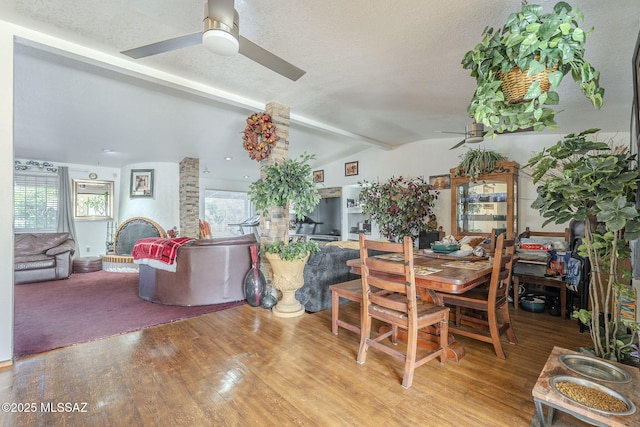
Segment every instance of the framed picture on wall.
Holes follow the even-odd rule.
[[[444,175],[429,176],[429,184],[432,185],[435,190],[451,189],[451,181],[450,174],[442,174]]]
[[[351,162],[345,163],[345,176],[349,176],[358,175],[358,161],[353,161],[355,162]]]
[[[315,170],[317,171],[313,171],[313,181],[317,183],[324,182],[324,170]]]
[[[139,197],[153,197],[154,191],[154,169],[131,169],[130,190],[130,198]]]

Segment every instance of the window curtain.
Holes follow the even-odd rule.
[[[58,167],[58,211],[57,232],[68,232],[75,243],[75,254],[78,254],[78,244],[76,236],[77,236],[73,214],[73,199],[71,186],[69,176],[68,167]]]

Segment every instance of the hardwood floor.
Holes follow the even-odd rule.
[[[348,426],[364,425],[405,426],[528,426],[535,411],[531,390],[553,346],[573,349],[590,343],[589,334],[579,333],[576,321],[518,310],[512,314],[519,345],[504,344],[507,360],[498,360],[491,345],[461,337],[457,339],[466,347],[466,356],[459,362],[442,366],[434,360],[416,370],[412,389],[401,388],[402,362],[371,349],[366,365],[356,364],[359,336],[341,328],[338,336],[331,335],[330,310],[291,319],[274,318],[269,311],[245,305],[220,312],[19,359],[10,367],[0,368],[0,401],[25,405],[37,411],[29,413],[0,412],[0,426],[83,425],[139,426],[261,425]],[[341,307],[340,314],[357,321],[357,307],[351,302]],[[61,412],[58,403],[67,403],[87,412]],[[556,418],[580,426],[586,425],[569,416],[557,413]],[[41,406],[51,405],[58,413],[45,412]]]

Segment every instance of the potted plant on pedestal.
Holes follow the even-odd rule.
[[[378,224],[382,235],[394,241],[407,236],[418,237],[421,231],[435,231],[437,227],[436,215],[433,211],[434,203],[439,193],[421,177],[415,178],[405,178],[401,176],[397,178],[392,177],[386,182],[382,183],[378,182],[370,183],[366,181],[359,183],[362,188],[360,195],[363,213],[371,215],[372,220]]]
[[[313,180],[312,169],[307,162],[315,157],[306,153],[295,159],[290,159],[262,166],[264,177],[251,184],[249,188],[249,195],[257,210],[267,214],[269,208],[280,207],[287,219],[290,207],[293,209],[296,219],[303,220],[305,215],[312,211],[320,201],[320,197],[316,184]],[[304,314],[304,307],[295,297],[295,291],[304,285],[303,273],[305,264],[311,253],[320,251],[316,242],[303,240],[299,241],[289,242],[288,227],[285,226],[282,240],[265,244],[261,250],[261,255],[265,256],[271,265],[273,273],[272,284],[282,293],[282,297],[273,310],[274,315],[281,317],[294,317]]]
[[[580,84],[580,89],[596,108],[601,108],[604,91],[599,85],[599,73],[584,58],[587,33],[578,27],[578,22],[584,19],[582,13],[565,2],[558,2],[550,13],[544,13],[540,5],[528,5],[525,0],[520,12],[510,14],[504,26],[496,32],[491,26],[485,29],[482,41],[472,50],[466,53],[462,61],[463,68],[471,70],[471,76],[477,79],[477,87],[467,111],[476,122],[482,122],[488,129],[487,136],[493,137],[495,133],[532,128],[538,132],[546,127],[556,128],[554,117],[557,112],[550,106],[559,104],[559,94],[548,89],[558,87],[566,74],[570,73],[574,80]]]
[[[581,309],[572,315],[589,327],[594,348],[581,350],[602,358],[624,362],[632,361],[634,351],[637,364],[638,323],[625,320],[621,315],[620,299],[633,295],[633,289],[629,283],[629,272],[624,270],[621,263],[630,256],[629,241],[640,237],[640,215],[636,207],[636,193],[640,176],[635,160],[625,147],[610,147],[608,143],[587,140],[588,135],[595,133],[599,129],[591,129],[578,134],[570,134],[553,146],[530,159],[527,166],[533,169],[532,177],[535,183],[543,183],[537,189],[538,196],[532,205],[547,219],[542,226],[552,222],[563,225],[572,219],[585,223],[585,236],[579,250],[580,255],[588,258],[591,266],[589,289],[590,310]]]

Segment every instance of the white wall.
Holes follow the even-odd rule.
[[[13,206],[13,186],[8,184],[13,182],[13,40],[13,30],[0,20],[0,63],[4,65],[0,67],[0,128],[0,152],[4,155],[0,156],[0,182],[4,183],[0,188],[0,206],[4,207],[0,212],[0,363],[12,360],[13,350],[13,256],[13,211],[7,207]]]
[[[467,151],[467,147],[478,148],[482,147],[499,152],[510,160],[518,162],[521,166],[518,189],[518,229],[521,233],[527,226],[534,230],[542,230],[543,218],[530,207],[536,196],[536,187],[522,166],[526,164],[530,158],[544,148],[554,145],[564,134],[521,133],[523,134],[502,135],[479,144],[467,145],[455,150],[448,150],[461,138],[446,138],[425,140],[405,145],[387,152],[373,147],[361,153],[317,168],[324,169],[325,180],[323,185],[327,187],[350,185],[365,181],[384,181],[393,176],[417,177],[447,174],[449,170],[459,164],[461,155]],[[448,235],[451,231],[451,190],[440,190],[435,210],[439,223]],[[599,134],[599,140],[606,141],[611,138],[621,145],[629,146],[629,132],[621,131],[615,134]],[[359,161],[359,175],[344,177],[344,163],[352,161]],[[548,224],[543,230],[547,231],[563,231],[567,225]],[[582,129],[566,131],[566,133],[578,132]]]
[[[154,221],[166,230],[175,226],[179,228],[179,163],[154,162],[156,163],[140,163],[128,165],[122,169],[122,178],[120,184],[120,202],[119,223],[133,217],[145,217]],[[132,169],[154,169],[154,180],[153,197],[130,197],[130,178]]]

